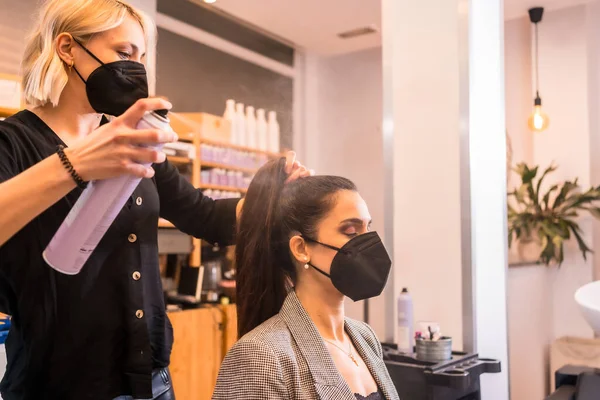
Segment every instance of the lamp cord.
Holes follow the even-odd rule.
[[[535,23],[535,62],[536,82],[536,97],[539,97],[539,68],[538,47],[538,23]]]

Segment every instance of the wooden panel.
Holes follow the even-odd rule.
[[[0,117],[2,117],[6,118],[20,111],[19,109],[11,108],[0,107]]]
[[[229,143],[231,139],[231,125],[230,121],[226,120],[222,117],[202,112],[191,113],[171,112],[169,115],[171,128],[175,131],[182,140],[193,141],[195,134],[198,134],[204,138],[221,143]]]
[[[177,398],[187,400],[206,400],[210,399],[215,385],[219,366],[221,362],[223,337],[219,326],[223,321],[223,315],[219,307],[212,307],[199,309],[168,313],[174,329],[174,345],[171,360],[170,369]]]
[[[223,339],[223,352],[222,356],[224,357],[229,349],[233,346],[237,340],[237,314],[235,305],[224,305],[223,309],[225,317],[225,321]]]

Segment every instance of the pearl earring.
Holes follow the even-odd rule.
[[[309,265],[307,264],[305,264],[304,267],[305,269],[309,269]]]

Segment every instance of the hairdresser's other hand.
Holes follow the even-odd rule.
[[[296,160],[296,153],[292,151],[288,151],[286,155],[286,172],[288,175],[286,182],[287,183],[291,182],[300,178],[306,177],[314,175],[314,171],[306,168],[306,167]]]

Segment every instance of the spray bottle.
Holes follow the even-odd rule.
[[[140,182],[142,178],[126,175],[114,178],[90,182],[77,201],[42,254],[47,264],[59,272],[69,275],[78,274]],[[160,129],[166,131],[171,130],[167,116],[167,110],[158,110],[146,113],[137,125],[135,129]],[[162,145],[155,147],[160,150]],[[152,164],[143,164],[147,167]]]

